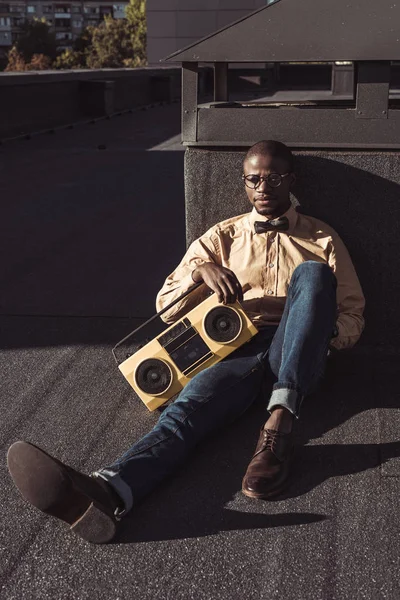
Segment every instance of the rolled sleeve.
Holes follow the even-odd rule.
[[[337,279],[337,308],[338,312],[337,323],[338,335],[331,340],[331,346],[338,350],[353,347],[359,339],[364,328],[364,320],[363,315],[365,304],[365,300],[360,283],[349,254],[343,242],[337,234],[332,239],[329,263],[335,274]]]

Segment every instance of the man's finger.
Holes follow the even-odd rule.
[[[235,301],[237,294],[237,289],[236,282],[232,281],[228,278],[227,278],[225,282],[226,285],[229,290],[230,294],[229,295],[228,302],[232,303]]]
[[[231,296],[230,291],[225,281],[221,280],[220,282],[220,286],[223,292],[223,303],[226,304],[231,302]]]
[[[224,300],[224,291],[220,283],[215,283],[215,290],[214,290],[217,296],[219,304],[220,302],[221,304]]]

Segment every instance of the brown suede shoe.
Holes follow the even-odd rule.
[[[104,543],[110,541],[116,534],[118,517],[118,513],[122,511],[122,501],[112,487],[100,478],[93,478],[76,471],[32,444],[20,441],[13,444],[9,449],[7,457],[7,462],[10,473],[14,482],[24,499],[43,512],[62,520],[71,525],[71,530],[87,541],[94,543]]]
[[[264,499],[269,498],[278,494],[283,490],[288,480],[289,470],[291,459],[293,455],[293,450],[292,433],[283,433],[278,431],[267,429],[261,429],[260,436],[256,448],[255,453],[248,467],[242,483],[242,490],[245,495],[254,498]]]

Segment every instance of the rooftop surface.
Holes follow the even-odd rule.
[[[0,369],[1,443],[0,474],[0,597],[5,600],[137,599],[209,600],[248,599],[300,600],[399,599],[399,528],[400,424],[397,387],[398,356],[374,356],[362,351],[332,359],[322,388],[305,402],[296,430],[297,450],[291,483],[285,494],[275,501],[255,501],[240,494],[241,480],[254,449],[266,412],[259,404],[233,425],[203,443],[184,467],[132,511],[114,544],[93,547],[68,532],[68,528],[28,506],[14,488],[5,464],[8,445],[19,439],[34,442],[70,465],[87,473],[113,461],[156,422],[159,414],[150,412],[134,397],[111,357],[112,346],[154,312],[155,295],[169,272],[177,265],[185,249],[183,155],[179,144],[180,106],[171,104],[25,140],[9,142],[0,147],[1,221]]]

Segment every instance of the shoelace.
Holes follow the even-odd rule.
[[[277,440],[280,435],[279,431],[268,430],[264,430],[264,434],[263,449],[267,449],[271,451],[272,452],[274,452],[276,446]]]

